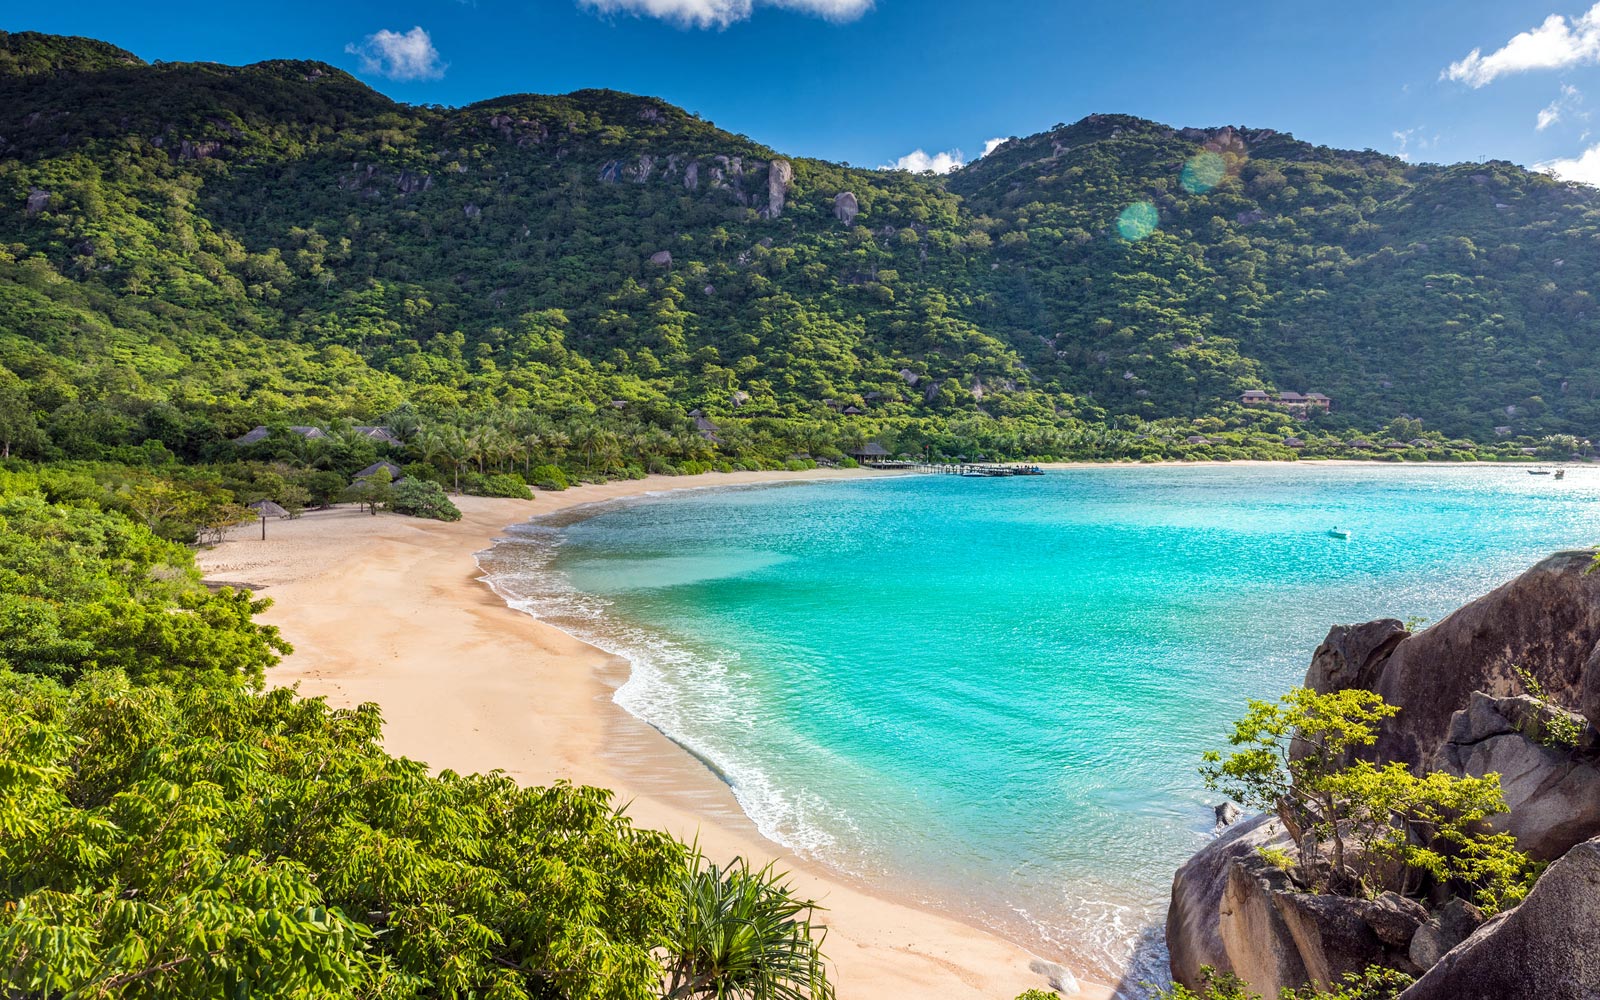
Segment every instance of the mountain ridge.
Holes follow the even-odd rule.
[[[926,437],[954,424],[1078,434],[1109,421],[1148,439],[1178,442],[1187,430],[1278,440],[1290,434],[1344,436],[1412,417],[1445,437],[1590,433],[1600,422],[1600,370],[1587,346],[1594,330],[1595,192],[1498,162],[1442,166],[1314,145],[1272,128],[1175,128],[1127,115],[1095,115],[1006,143],[946,177],[868,170],[779,152],[657,98],[592,87],[564,95],[511,94],[454,108],[397,104],[343,71],[312,61],[131,64],[114,45],[14,33],[0,44],[0,321],[0,363],[22,380],[72,384],[80,406],[116,406],[94,386],[106,343],[124,342],[149,404],[184,399],[221,436],[271,417],[375,416],[406,400],[435,409],[509,404],[589,410],[621,397],[652,409],[840,424],[839,410],[856,409],[874,430]],[[1335,411],[1300,424],[1277,410],[1238,404],[1245,389],[1326,391]],[[226,396],[182,384],[196,353],[190,334],[222,338],[245,364],[210,351],[208,382],[231,386]],[[258,359],[266,350],[303,373],[279,386]],[[1155,221],[1131,237],[1117,223],[1135,208]],[[47,421],[60,399],[33,402]],[[51,316],[24,332],[16,317]]]

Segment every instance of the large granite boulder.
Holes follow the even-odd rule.
[[[1210,966],[1221,971],[1234,971],[1221,935],[1221,909],[1231,867],[1236,859],[1253,857],[1261,846],[1288,847],[1290,842],[1281,822],[1264,815],[1235,824],[1199,851],[1179,869],[1174,878],[1171,901],[1166,922],[1166,934],[1173,979],[1192,987],[1199,986],[1200,966]]]
[[[1588,748],[1549,747],[1538,738],[1548,730],[1551,717],[1563,714],[1578,723],[1581,719],[1526,695],[1500,698],[1474,691],[1466,708],[1454,714],[1446,739],[1431,766],[1453,774],[1477,777],[1497,772],[1510,812],[1492,818],[1492,826],[1516,836],[1518,847],[1540,860],[1553,860],[1577,844],[1600,834],[1600,763]]]
[[[854,192],[841,192],[836,195],[834,202],[834,213],[836,218],[848,227],[852,225],[860,210],[858,200]]]
[[[793,170],[791,162],[783,159],[774,159],[769,166],[767,178],[768,189],[767,196],[767,204],[759,213],[763,219],[773,220],[780,217],[785,206],[787,194],[793,179]]]
[[[1411,962],[1417,969],[1430,969],[1448,953],[1472,935],[1486,921],[1482,911],[1474,905],[1458,897],[1453,897],[1435,912],[1415,931],[1408,950]]]
[[[1398,619],[1381,619],[1358,625],[1335,625],[1315,651],[1304,684],[1318,691],[1329,692],[1354,688],[1369,688],[1379,669],[1402,640],[1411,635]]]
[[[1315,920],[1315,914],[1300,914],[1295,908],[1282,906],[1283,897],[1294,895],[1284,873],[1254,854],[1230,861],[1218,916],[1218,929],[1229,969],[1263,996],[1277,996],[1283,988],[1295,989],[1308,982],[1311,977],[1290,921],[1300,924]]]
[[[1275,895],[1274,901],[1291,935],[1306,976],[1300,982],[1284,982],[1278,985],[1296,988],[1308,981],[1323,989],[1341,981],[1347,973],[1358,973],[1375,964],[1388,964],[1388,948],[1362,914],[1369,907],[1366,901],[1337,896],[1306,893],[1284,892]],[[1270,993],[1262,985],[1264,996],[1276,996],[1277,987]],[[1409,948],[1409,937],[1403,947]]]
[[[1521,905],[1488,923],[1444,957],[1400,996],[1399,1000],[1507,1000],[1512,997],[1545,1000],[1593,1000],[1600,995],[1600,842],[1597,838],[1573,848],[1547,870]]]
[[[1580,706],[1591,723],[1600,717],[1600,576],[1586,573],[1595,553],[1574,551],[1555,554],[1491,593],[1468,604],[1427,629],[1401,638],[1384,653],[1394,634],[1393,620],[1333,630],[1307,675],[1307,684],[1322,692],[1358,686],[1374,691],[1402,711],[1384,725],[1370,756],[1380,760],[1401,761],[1418,768],[1430,762],[1446,740],[1453,714],[1467,707],[1472,691],[1482,691],[1498,697],[1524,693],[1514,667],[1528,669],[1556,704]]]

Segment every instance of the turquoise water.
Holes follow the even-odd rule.
[[[1194,768],[1250,697],[1272,696],[1297,683],[1330,624],[1387,616],[1436,618],[1556,549],[1600,541],[1600,470],[1574,470],[1563,483],[1516,468],[1320,467],[1088,468],[1028,479],[892,478],[677,493],[601,509],[577,523],[523,525],[482,559],[486,572],[513,603],[634,660],[634,673],[616,701],[710,761],[727,776],[743,808],[768,836],[848,871],[995,927],[1042,953],[1100,977],[1156,978],[1164,962],[1157,937],[1173,870],[1210,836],[1215,795],[1202,789]],[[1334,524],[1354,531],[1348,542],[1326,535]]]

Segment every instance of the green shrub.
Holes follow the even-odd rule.
[[[461,520],[461,512],[449,498],[439,483],[408,476],[391,488],[390,509],[404,515],[452,522]]]
[[[859,463],[849,456],[843,456],[838,461],[838,467],[846,469],[854,469],[859,467]]]
[[[0,772],[9,776],[0,805],[0,941],[7,986],[30,995],[201,998],[249,994],[341,1000],[379,996],[600,997],[645,1000],[659,996],[663,934],[681,907],[686,851],[666,835],[633,827],[604,790],[574,787],[520,788],[505,775],[430,775],[426,765],[384,754],[376,706],[341,711],[283,689],[255,695],[234,687],[138,688],[116,674],[96,674],[69,690],[0,671]]]
[[[433,465],[426,462],[411,462],[402,467],[402,476],[408,479],[418,479],[433,482],[443,486],[448,484],[448,478]]]
[[[479,485],[479,490],[475,495],[503,498],[530,499],[529,488],[520,476],[513,473],[500,473],[483,477]]]
[[[568,489],[570,484],[566,474],[559,468],[553,465],[546,464],[535,467],[529,477],[529,481],[539,489],[550,491],[562,491]]]

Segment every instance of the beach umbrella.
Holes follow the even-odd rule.
[[[249,508],[257,512],[260,518],[261,526],[261,539],[266,540],[266,525],[268,517],[274,517],[285,518],[291,516],[285,508],[270,500],[261,500],[248,505]]]

